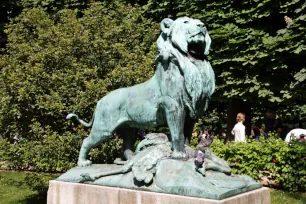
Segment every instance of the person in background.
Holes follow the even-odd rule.
[[[208,134],[208,131],[203,129],[201,129],[198,135],[198,141],[202,141],[200,140],[203,139],[207,138]]]
[[[14,139],[14,144],[13,142],[14,146],[16,143],[17,145],[20,140],[18,137],[19,136],[14,136],[13,141]]]
[[[265,134],[265,138],[269,137],[268,136],[268,133],[271,132],[277,131],[278,124],[278,120],[276,118],[276,112],[271,110],[268,110],[266,114],[266,117],[264,121],[265,127],[265,131],[264,129]]]
[[[243,123],[245,120],[245,114],[241,113],[238,113],[236,119],[237,123],[234,127],[231,132],[234,136],[235,139],[233,140],[240,142],[244,142],[246,141],[245,132],[245,125],[244,127]]]
[[[279,138],[280,138],[284,141],[288,132],[288,127],[284,125],[280,124],[277,133],[278,131],[278,134]]]
[[[285,139],[285,142],[290,142],[294,137],[298,140],[299,140],[301,135],[306,135],[306,129],[304,129],[296,128],[298,129],[294,129],[290,131],[287,135]]]
[[[306,141],[305,136],[305,134],[301,134],[300,137],[301,138],[297,141],[301,143]]]
[[[259,141],[261,134],[262,125],[262,121],[261,120],[257,120],[255,123],[255,127],[253,129],[254,135],[254,139],[258,141]]]

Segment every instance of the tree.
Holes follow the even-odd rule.
[[[40,7],[44,8],[44,10],[50,12],[50,13],[55,12],[57,12],[63,9],[70,9],[78,11],[81,11],[87,8],[89,8],[88,7],[92,1],[88,0],[60,0],[62,1],[54,0],[20,0],[20,4],[25,8],[29,8]]]
[[[40,7],[44,9],[46,11],[51,14],[56,13],[63,9],[72,9],[76,11],[79,15],[81,15],[83,10],[87,8],[90,4],[91,1],[87,0],[60,0],[62,1],[54,0],[1,0],[0,5],[0,46],[1,48],[5,47],[6,42],[7,38],[4,32],[5,25],[9,22],[9,18],[13,18],[17,16],[21,13],[24,8],[35,8]]]
[[[4,32],[5,25],[9,22],[9,18],[17,17],[16,16],[20,13],[22,9],[19,4],[19,0],[2,0],[0,3],[0,48],[4,48],[7,40],[7,37]]]
[[[89,119],[97,101],[110,91],[120,87],[130,86],[148,79],[154,73],[155,41],[159,32],[158,25],[142,17],[141,9],[137,6],[133,7],[122,3],[113,3],[109,4],[95,3],[85,10],[82,18],[78,18],[74,10],[67,9],[61,11],[59,16],[49,14],[41,8],[26,9],[8,25],[6,32],[8,36],[7,53],[1,56],[0,65],[1,112],[0,123],[1,134],[9,137],[15,134],[24,137],[31,137],[32,127],[38,121],[42,127],[50,126],[52,130],[60,133],[71,128],[65,118],[66,114],[70,112],[76,112],[85,118]]]
[[[304,0],[297,0],[293,2],[288,0],[284,1],[269,0],[265,1],[234,1],[225,0],[216,2],[212,0],[204,1],[205,2],[195,0],[185,1],[175,1],[165,0],[157,2],[149,0],[145,7],[147,14],[152,16],[158,21],[163,17],[169,15],[175,18],[181,16],[188,16],[202,20],[208,27],[212,40],[212,48],[210,58],[212,65],[217,77],[217,90],[212,99],[215,103],[219,101],[236,103],[238,99],[242,105],[245,100],[245,109],[240,109],[240,111],[250,111],[251,106],[276,107],[282,105],[297,104],[301,103],[300,99],[302,95],[302,88],[298,88],[293,91],[291,88],[295,82],[294,75],[305,67],[304,59],[306,54],[305,37],[305,15],[306,5]],[[286,27],[284,18],[287,14],[293,21],[291,25]],[[235,112],[228,115],[231,122],[235,117]],[[168,7],[172,1],[171,8]]]

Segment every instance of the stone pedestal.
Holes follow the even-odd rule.
[[[221,200],[215,200],[191,197],[160,193],[150,192],[120,188],[109,187],[65,182],[57,181],[50,181],[49,186],[47,204],[270,204],[270,192],[268,188],[262,188],[244,193]]]

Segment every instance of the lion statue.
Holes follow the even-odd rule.
[[[190,140],[194,124],[197,118],[202,116],[204,112],[207,108],[208,102],[215,88],[215,76],[211,66],[207,59],[211,42],[211,39],[204,24],[199,20],[186,17],[182,17],[174,21],[168,18],[164,19],[161,23],[161,34],[157,40],[158,54],[156,58],[156,70],[154,76],[146,82],[131,87],[116,89],[98,101],[91,122],[87,123],[79,118],[76,114],[70,113],[67,118],[76,120],[87,127],[92,127],[89,135],[83,142],[79,155],[78,162],[78,166],[86,166],[91,165],[91,161],[86,159],[90,150],[112,136],[115,131],[123,136],[123,147],[125,156],[129,159],[131,156],[130,152],[133,144],[137,128],[151,128],[164,125],[168,125],[170,132],[170,138],[173,152],[171,158],[178,159],[187,159],[184,144]]]

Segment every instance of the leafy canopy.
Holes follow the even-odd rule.
[[[155,49],[153,45],[159,32],[158,24],[144,18],[140,8],[120,3],[107,4],[95,3],[85,10],[82,18],[77,18],[75,11],[67,9],[61,11],[60,16],[49,14],[41,8],[25,9],[18,18],[14,18],[6,30],[9,39],[6,50],[7,54],[0,56],[0,90],[2,106],[0,108],[0,131],[7,136],[15,134],[27,137],[31,132],[31,124],[36,121],[45,126],[51,126],[53,130],[61,132],[70,127],[64,117],[69,112],[77,112],[84,118],[90,118],[96,102],[108,92],[121,87],[130,86],[148,79],[154,72],[154,64]]]

